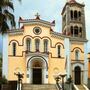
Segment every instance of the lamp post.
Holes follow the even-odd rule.
[[[59,84],[60,78],[61,80],[60,76],[56,76],[58,77],[55,77],[56,85],[58,86],[59,90],[61,90],[61,88]]]
[[[20,90],[21,90],[21,86],[22,80],[24,74],[22,72],[22,75],[19,71],[18,73],[14,73],[14,75],[16,75],[18,79],[17,85],[17,89]]]
[[[62,78],[62,90],[64,90],[64,79],[67,74],[62,74],[58,75]]]

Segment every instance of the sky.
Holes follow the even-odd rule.
[[[25,19],[31,19],[35,18],[36,13],[38,12],[40,16],[41,19],[52,22],[54,19],[56,23],[55,27],[55,31],[57,32],[61,32],[62,30],[62,20],[61,20],[62,18],[61,13],[62,9],[64,6],[67,0],[22,0],[22,3],[19,3],[18,0],[13,0],[15,9],[14,12],[15,17],[16,21],[17,24],[18,22],[18,20],[20,16]],[[76,0],[76,1],[81,3],[85,3],[85,15],[86,25],[87,39],[90,40],[90,34],[89,36],[90,33],[90,29],[89,31],[90,27],[90,24],[89,26],[90,22],[90,4],[89,0]],[[90,46],[89,48],[90,41],[88,43],[88,51],[90,51]],[[1,36],[0,38],[0,48],[1,46]],[[1,51],[1,47],[0,49]],[[18,27],[18,24],[17,25]]]

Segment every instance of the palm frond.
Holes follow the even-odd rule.
[[[5,16],[10,20],[11,24],[11,25],[15,27],[16,26],[15,19],[14,15],[7,10],[4,10]]]
[[[13,11],[14,9],[14,7],[12,2],[5,2],[5,6],[7,6],[11,8]]]
[[[0,32],[2,32],[2,34],[6,32],[8,32],[6,31],[10,28],[9,27],[6,21],[5,20],[2,24],[1,31]]]
[[[14,9],[13,3],[9,0],[1,0],[0,3],[0,7],[8,7],[12,9],[13,11]]]

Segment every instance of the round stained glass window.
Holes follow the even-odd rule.
[[[33,29],[34,33],[34,34],[39,35],[41,32],[41,28],[40,27],[36,27]]]

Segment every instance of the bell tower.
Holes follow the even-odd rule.
[[[65,35],[73,37],[82,38],[86,39],[86,34],[85,21],[85,17],[84,6],[86,5],[82,4],[81,4],[77,2],[74,0],[68,0],[65,5],[62,11],[62,31],[63,35]]]

